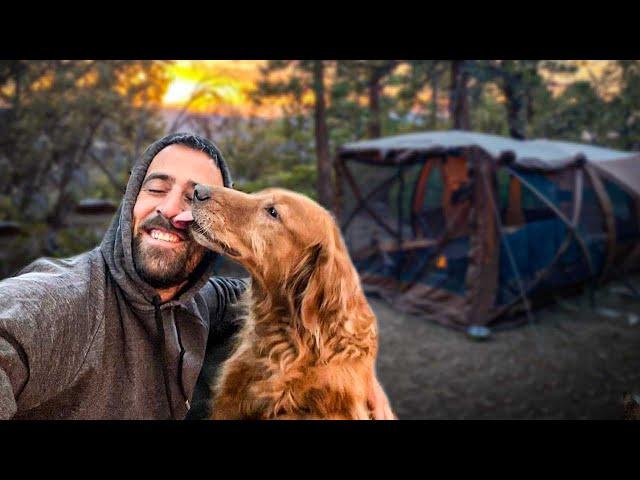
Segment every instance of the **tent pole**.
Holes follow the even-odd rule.
[[[617,241],[616,234],[616,228],[612,203],[601,180],[593,169],[589,165],[585,165],[585,169],[590,178],[592,184],[598,198],[601,207],[605,216],[605,221],[607,229],[607,255],[602,270],[599,281],[603,280],[609,272],[614,259]]]
[[[404,174],[404,167],[400,165],[398,175],[399,184],[397,200],[398,206],[398,241],[399,245],[402,244],[403,239],[403,235],[402,228],[404,219],[403,218],[403,205],[402,200],[405,187]]]
[[[407,290],[416,283],[419,277],[425,274],[432,265],[434,259],[440,255],[450,240],[449,235],[453,227],[462,217],[464,211],[463,209],[459,209],[454,218],[446,224],[444,229],[441,234],[436,240],[433,251],[425,260],[423,264],[401,290],[403,292]]]
[[[555,265],[560,259],[570,245],[574,235],[570,229],[567,229],[566,235],[556,253],[554,257],[549,263],[547,269],[542,272],[529,286],[529,290],[532,290],[549,275]],[[577,169],[575,180],[575,191],[579,192],[574,197],[572,222],[573,226],[578,224],[582,208],[582,202],[583,176],[581,171]],[[519,300],[517,300],[502,307],[497,315],[501,314],[505,311],[509,310]],[[511,175],[511,172],[506,172],[510,175]]]
[[[485,191],[485,195],[489,196],[500,235],[505,245],[511,267],[516,277],[522,300],[525,306],[527,317],[539,340],[539,335],[531,307],[527,296],[524,287],[520,273],[512,253],[511,248],[505,234],[504,227],[501,220],[499,211],[493,197],[486,175],[482,175]],[[536,345],[540,353],[544,353],[543,347],[539,341],[537,340]]]
[[[399,182],[397,198],[397,207],[398,211],[397,214],[398,218],[397,225],[398,239],[397,237],[398,247],[401,247],[403,240],[403,218],[402,211],[403,207],[402,202],[403,194],[405,186],[404,179],[404,175],[403,166],[400,164],[398,174],[398,180]],[[396,274],[397,280],[399,281],[401,277],[401,270],[402,269],[398,268]]]
[[[571,231],[573,233],[581,248],[589,269],[591,277],[595,277],[595,272],[589,251],[584,240],[576,228],[556,206],[537,189],[511,168],[507,166],[504,167],[514,176],[520,180],[523,185],[557,215],[560,219]]]
[[[426,186],[426,184],[433,168],[434,158],[427,158],[423,164],[421,171],[413,192],[411,204],[412,205],[411,212],[412,233],[414,237],[424,236],[425,232],[422,231],[422,225],[419,224],[418,219],[418,215],[421,210],[423,205]]]
[[[367,206],[366,201],[383,187],[397,179],[398,175],[397,173],[387,179],[378,186],[364,198],[363,197],[347,166],[348,165],[343,165],[343,173],[349,184],[358,202],[350,216],[341,226],[341,230],[345,231],[352,220],[359,211],[363,209],[373,218],[375,222],[390,234],[393,238],[397,238],[398,234],[381,219]]]
[[[410,280],[401,287],[401,291],[405,292],[417,282],[419,277],[428,272],[432,265],[435,258],[440,256],[450,240],[449,236],[453,228],[462,217],[463,213],[469,213],[462,209],[458,209],[453,219],[448,219],[442,231],[437,239],[432,253],[428,256],[420,267],[416,271]],[[446,181],[443,165],[447,157],[445,153],[442,156],[429,158],[428,162],[440,161],[439,166],[441,168],[444,184]],[[423,204],[426,186],[423,184],[421,194],[419,198],[419,205]],[[425,174],[425,183],[433,170],[433,166],[428,166],[428,173]],[[470,185],[474,183],[475,179],[468,178]],[[416,207],[416,201],[414,197],[412,209]]]

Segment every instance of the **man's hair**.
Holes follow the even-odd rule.
[[[149,148],[148,153],[152,158],[169,145],[176,144],[184,145],[192,149],[204,152],[211,158],[212,158],[222,175],[224,187],[233,187],[232,179],[227,165],[220,151],[214,143],[204,138],[197,135],[186,133],[175,133],[166,136],[155,142]]]

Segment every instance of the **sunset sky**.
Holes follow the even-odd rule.
[[[258,108],[250,102],[249,95],[260,78],[260,67],[266,64],[267,60],[177,60],[168,69],[171,82],[163,99],[164,106],[168,108],[183,108],[196,90],[203,89],[208,93],[188,105],[189,110],[196,112],[214,112],[224,114],[275,116],[279,114],[281,102],[271,101]],[[575,80],[592,80],[600,75],[606,61],[591,60],[575,61],[579,69],[576,74],[564,75],[554,75],[554,93],[558,93]]]

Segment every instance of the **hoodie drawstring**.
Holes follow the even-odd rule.
[[[182,379],[183,364],[185,352],[184,348],[181,341],[180,330],[176,324],[177,339],[180,349],[179,361],[178,366],[178,383],[180,387],[182,395],[185,400],[185,404],[188,411],[191,408],[188,396],[187,396]]]
[[[166,361],[166,350],[164,330],[162,323],[162,317],[160,308],[161,300],[159,296],[154,296],[152,300],[154,305],[156,326],[158,333],[158,341],[160,345],[160,349],[162,369],[167,402],[169,407],[170,417],[172,419],[174,418],[173,405],[170,387],[168,381],[169,374],[168,376]]]

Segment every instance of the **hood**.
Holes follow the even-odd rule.
[[[180,139],[188,137],[195,138],[202,147],[214,152],[216,157],[215,161],[222,174],[224,186],[231,188],[233,184],[229,170],[218,148],[210,141],[198,136],[182,133],[167,135],[151,144],[136,162],[131,172],[127,185],[124,197],[100,245],[100,249],[111,275],[134,308],[145,309],[153,308],[153,298],[156,294],[156,290],[140,278],[134,266],[132,254],[132,211],[149,165],[158,152],[171,144],[178,143]],[[192,278],[175,300],[181,303],[189,302],[214,273],[216,253],[208,251],[194,272]]]

